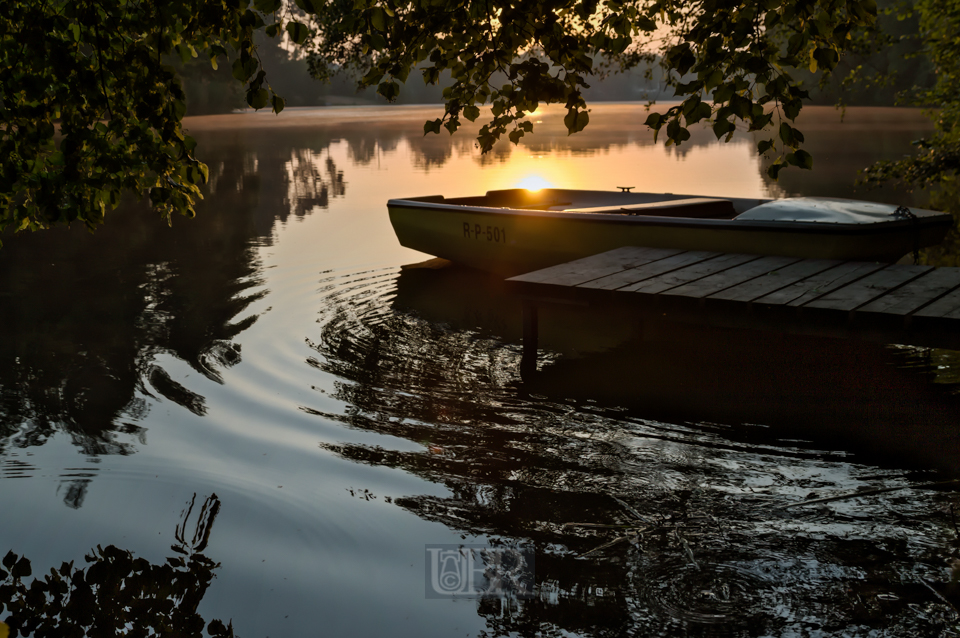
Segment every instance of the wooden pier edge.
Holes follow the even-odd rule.
[[[538,306],[570,303],[600,308],[611,305],[632,307],[640,321],[659,321],[836,338],[960,350],[960,269],[865,262],[803,259],[771,256],[730,254],[637,247],[625,247],[506,279],[509,291],[523,300],[523,369],[535,370],[538,345]]]

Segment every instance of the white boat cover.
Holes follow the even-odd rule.
[[[898,207],[894,205],[847,199],[810,197],[777,199],[752,208],[737,216],[734,220],[749,221],[773,221],[853,224],[874,224],[881,222],[909,218],[909,213],[896,213]]]

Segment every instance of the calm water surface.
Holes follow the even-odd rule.
[[[93,236],[74,228],[6,239],[0,257],[0,546],[31,561],[26,586],[69,561],[93,583],[96,564],[147,573],[193,622],[230,621],[240,636],[802,636],[949,635],[958,626],[952,568],[960,555],[952,487],[926,485],[957,476],[960,356],[955,352],[664,326],[637,326],[627,314],[543,311],[540,373],[520,378],[519,306],[493,277],[457,269],[403,268],[427,258],[397,245],[386,214],[386,198],[430,194],[469,195],[518,185],[647,190],[734,196],[812,194],[919,203],[898,192],[855,192],[856,169],[876,158],[900,156],[929,127],[917,111],[850,109],[843,124],[834,109],[811,109],[803,128],[816,161],[815,173],[784,173],[779,184],[768,182],[747,133],[722,146],[705,130],[679,149],[654,145],[640,105],[599,105],[586,133],[567,138],[557,111],[539,113],[540,129],[520,147],[504,145],[481,157],[468,134],[420,137],[430,109],[351,109],[189,119],[212,179],[196,220],[176,219],[168,229],[132,203]],[[425,545],[490,543],[535,549],[536,597],[430,600],[425,595]],[[888,488],[895,490],[789,509],[798,500]],[[144,562],[120,567],[96,547],[114,546]],[[121,590],[93,589],[101,610]]]

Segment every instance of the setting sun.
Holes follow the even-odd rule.
[[[515,187],[522,188],[532,191],[537,191],[546,188],[550,188],[554,187],[554,184],[539,175],[529,175],[520,180]]]

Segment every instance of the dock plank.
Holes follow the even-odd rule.
[[[867,262],[843,262],[832,268],[826,270],[757,299],[753,302],[759,304],[794,306],[800,306],[820,296],[830,292],[860,278],[883,268],[886,264]]]
[[[851,311],[918,277],[932,270],[932,266],[902,266],[888,267],[870,274],[841,288],[836,289],[806,304],[804,308],[817,308],[844,311]]]
[[[786,266],[799,261],[799,258],[778,256],[765,256],[725,270],[671,290],[668,294],[698,298],[708,297],[716,293],[754,279],[778,268]]]
[[[879,313],[895,315],[907,315],[956,288],[960,287],[960,269],[948,269],[935,269],[857,309],[857,313]]]
[[[557,267],[510,279],[508,287],[524,299],[524,356],[536,351],[535,311],[538,304],[579,304],[603,309],[625,301],[641,321],[685,323],[844,339],[855,338],[871,341],[960,350],[960,268],[944,268],[738,254],[711,254],[704,251],[672,251],[623,248]],[[564,280],[580,283],[550,285]],[[625,286],[613,287],[625,281],[634,281]]]
[[[639,282],[686,266],[717,257],[720,253],[701,251],[688,251],[659,260],[625,270],[584,283],[580,287],[593,289],[614,290],[635,284]]]
[[[801,281],[813,275],[818,274],[841,263],[837,260],[813,259],[806,259],[785,266],[734,287],[723,290],[710,297],[731,301],[751,302],[764,296]]]
[[[935,301],[929,305],[914,313],[914,317],[937,318],[960,318],[960,290],[954,290],[943,297]]]
[[[657,294],[662,293],[713,274],[759,258],[759,255],[730,254],[721,254],[714,258],[691,265],[620,289],[625,292],[635,292],[647,294]]]
[[[943,317],[947,319],[960,320],[960,306],[947,313]]]
[[[662,259],[683,252],[677,249],[652,248],[628,246],[561,264],[510,278],[508,281],[527,283],[541,283],[565,286],[574,286],[627,269]]]

